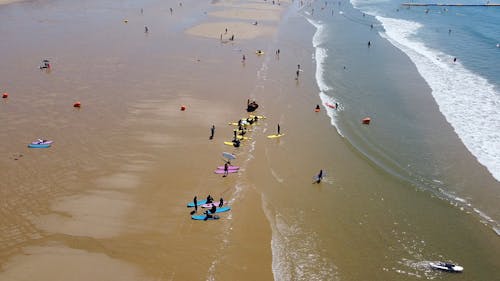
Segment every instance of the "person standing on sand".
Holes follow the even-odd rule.
[[[244,63],[246,59],[245,55],[243,55],[242,58],[242,62]]]
[[[198,204],[197,200],[197,196],[196,195],[193,199],[194,206],[195,210],[195,214],[197,211],[197,204],[198,206],[197,202]]]
[[[277,134],[280,135],[280,125],[278,122],[277,127]]]
[[[216,126],[212,125],[211,130],[211,136],[209,138],[211,141],[213,139],[215,131],[215,127]]]
[[[223,206],[224,202],[223,198],[221,197],[219,201],[219,205],[218,206],[219,208]]]
[[[299,68],[296,72],[296,80],[298,80],[300,72]]]
[[[146,25],[145,27],[145,33],[148,33],[149,31],[149,29]]]
[[[229,168],[228,165],[227,161],[224,165],[224,172],[223,177],[226,177],[228,174],[228,170]]]

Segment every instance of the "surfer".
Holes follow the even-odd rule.
[[[233,131],[234,136],[233,141],[233,143],[236,139],[237,141],[237,131],[235,128]]]
[[[215,131],[215,127],[213,124],[210,130],[211,130],[211,136],[209,138],[211,141],[213,139]]]
[[[213,199],[210,194],[207,196],[206,203],[209,204],[213,202]]]
[[[197,211],[197,204],[198,206],[197,201],[197,196],[194,196],[193,201],[195,210],[195,214]]]
[[[44,59],[42,62],[42,66],[40,66],[40,69],[50,69],[50,63],[48,59]]]
[[[205,218],[204,219],[205,221],[208,220],[208,219],[213,217],[209,212],[209,210],[207,210],[203,213],[205,214]]]
[[[368,44],[367,44],[369,48],[371,45],[371,41],[368,41]]]
[[[316,183],[318,183],[318,185],[321,181],[323,177],[323,170],[321,169],[319,173],[316,177]]]
[[[145,33],[148,33],[149,31],[148,27],[146,25],[145,27]]]
[[[320,106],[318,105],[316,105],[315,111],[318,112],[320,111]]]
[[[235,147],[239,147],[240,145],[240,141],[238,139],[234,139],[236,140],[233,140],[233,146]]]
[[[300,70],[299,68],[296,72],[296,80],[298,80],[300,72]]]
[[[224,165],[224,172],[223,177],[226,177],[228,174],[228,164],[227,161]]]
[[[280,135],[280,126],[278,122],[277,127],[277,134]]]
[[[219,201],[219,205],[218,206],[219,208],[223,206],[224,202],[223,198],[221,197]]]
[[[453,60],[454,64],[457,60],[457,59],[456,56]]]
[[[212,204],[212,207],[210,209],[210,213],[213,213],[211,214],[215,213],[217,208],[215,204]]]

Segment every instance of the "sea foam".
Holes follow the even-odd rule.
[[[395,46],[407,54],[415,64],[419,72],[432,89],[432,94],[438,105],[440,110],[469,151],[474,155],[481,164],[485,166],[495,179],[500,181],[500,113],[500,94],[491,83],[482,77],[470,71],[458,62],[453,63],[453,57],[444,53],[430,48],[415,39],[415,35],[422,25],[412,21],[376,16],[386,31],[379,34],[387,39]]]
[[[309,22],[312,25],[317,29],[313,37],[312,42],[313,46],[315,50],[314,58],[316,62],[316,70],[315,77],[318,87],[320,91],[319,95],[326,112],[330,119],[332,124],[340,135],[343,136],[341,131],[337,124],[337,115],[336,110],[324,105],[329,104],[335,104],[337,101],[326,93],[333,91],[333,87],[328,85],[325,80],[325,62],[328,57],[328,49],[322,45],[327,35],[326,32],[326,25],[319,21],[306,18]]]

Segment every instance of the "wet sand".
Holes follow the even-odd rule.
[[[138,3],[90,2],[85,5],[68,1],[41,7],[23,3],[23,12],[7,5],[0,13],[10,13],[10,21],[2,21],[4,39],[14,44],[0,48],[10,69],[0,68],[0,74],[8,83],[2,86],[11,96],[1,104],[0,118],[9,122],[0,131],[0,138],[9,140],[0,150],[0,195],[2,206],[0,213],[0,280],[82,280],[274,280],[368,280],[398,280],[412,276],[398,274],[391,266],[405,257],[411,241],[431,240],[430,235],[412,235],[451,216],[462,234],[434,246],[447,250],[458,245],[467,233],[462,229],[479,225],[437,199],[429,201],[428,194],[416,192],[372,165],[331,129],[327,116],[312,112],[319,100],[315,83],[310,42],[302,40],[303,34],[312,33],[313,28],[294,17],[282,27],[280,19],[288,4],[223,1],[212,4],[184,1],[182,6],[153,2]],[[200,200],[209,194],[227,199],[233,209],[216,222],[191,221],[186,205],[196,194]],[[253,139],[237,149],[222,144],[232,138],[232,128],[226,123],[246,116],[245,107],[247,98],[255,98],[260,105],[257,113],[268,116],[248,133]],[[483,251],[483,256],[492,255],[498,247],[495,238],[479,231],[470,236],[467,251]],[[212,174],[215,167],[222,164],[221,151],[235,152],[238,157],[234,164],[242,167],[241,172],[225,178]],[[52,148],[45,150],[28,150],[25,144],[40,136],[56,140]],[[320,185],[312,185],[311,176],[328,166],[328,178]],[[46,57],[54,63],[51,72],[37,70],[40,59]],[[284,138],[270,141],[264,136],[275,133],[277,122],[286,134]],[[297,63],[303,68],[300,80],[294,80]],[[429,222],[433,209],[440,210],[441,217]],[[208,140],[212,123],[216,126],[215,139]],[[21,26],[26,26],[29,33],[13,33]],[[255,56],[255,49],[266,50],[266,56]],[[76,109],[71,106],[77,100],[82,102],[82,108]],[[227,38],[234,30],[236,40],[229,42]],[[360,263],[370,265],[361,272],[358,267]],[[437,234],[444,237],[447,229],[439,229]],[[144,25],[150,27],[150,33],[144,34]],[[298,25],[304,29],[289,32]],[[280,57],[273,54],[280,47]],[[490,256],[489,265],[496,266]]]

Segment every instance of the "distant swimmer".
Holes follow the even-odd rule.
[[[38,68],[43,69],[49,69],[51,68],[50,61],[48,59],[44,59],[43,61],[42,59],[42,65]]]
[[[453,60],[453,62],[456,62],[457,60],[456,56]]]
[[[373,24],[370,24],[370,28],[373,29]]]
[[[369,48],[371,45],[371,41],[367,41],[369,42],[367,44]]]

